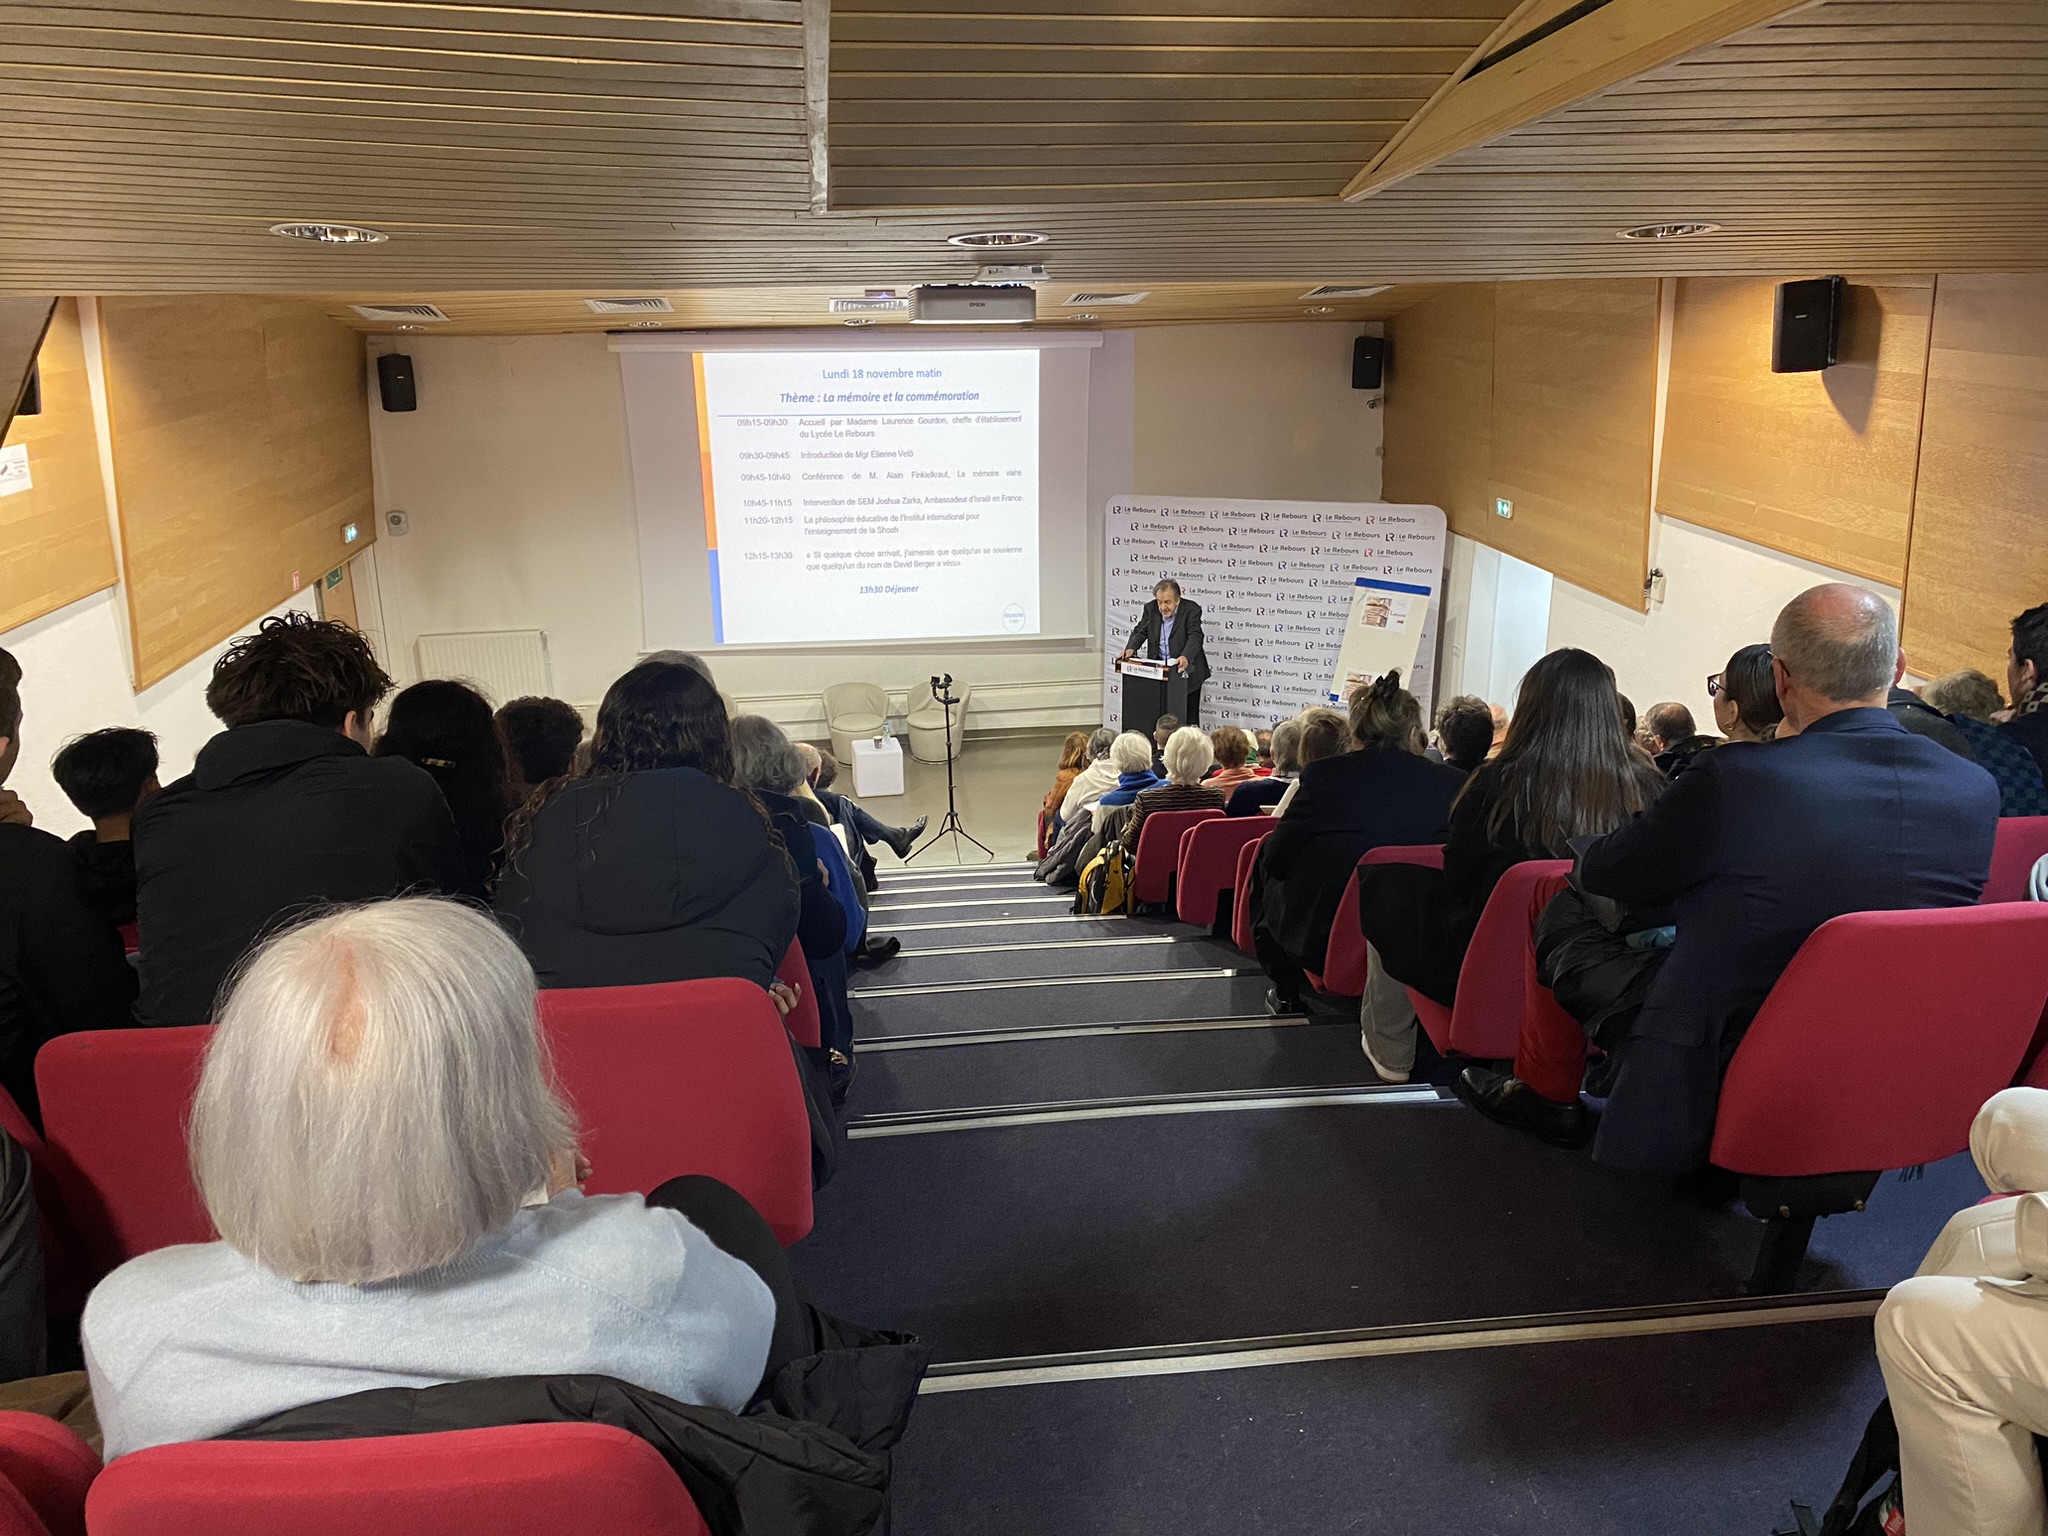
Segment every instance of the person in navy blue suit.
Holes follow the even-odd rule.
[[[1780,613],[1772,632],[1773,669],[1785,720],[1774,743],[1729,744],[1705,754],[1635,820],[1580,847],[1577,880],[1587,893],[1639,907],[1674,905],[1677,937],[1628,1035],[1595,1146],[1597,1160],[1621,1166],[1686,1174],[1707,1165],[1721,1079],[1752,1018],[1809,933],[1847,912],[1959,906],[1978,900],[1988,873],[1999,810],[1998,785],[1984,769],[1904,727],[1886,708],[1887,692],[1903,671],[1895,618],[1886,602],[1861,587],[1833,583],[1804,592]],[[1566,1145],[1585,1140],[1588,1113],[1557,1068],[1563,1042],[1533,1039],[1526,1019],[1515,1075],[1469,1067],[1454,1085],[1460,1098],[1489,1117]]]

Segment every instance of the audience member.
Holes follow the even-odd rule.
[[[1137,792],[1132,802],[1132,811],[1121,835],[1122,845],[1135,857],[1144,821],[1154,812],[1210,809],[1223,810],[1227,797],[1226,788],[1204,780],[1215,759],[1210,736],[1197,727],[1189,726],[1176,730],[1164,746],[1167,782]]]
[[[1503,749],[1510,723],[1508,711],[1502,705],[1489,703],[1488,707],[1493,730],[1493,740],[1488,755],[1489,759],[1498,757]]]
[[[1361,1006],[1362,1038],[1368,1060],[1384,1081],[1405,1081],[1414,1065],[1417,1022],[1401,986],[1412,987],[1446,1007],[1454,1005],[1459,970],[1485,904],[1505,870],[1525,860],[1564,856],[1570,839],[1614,829],[1655,799],[1666,783],[1622,729],[1613,674],[1598,658],[1582,650],[1561,648],[1536,661],[1521,681],[1516,712],[1498,757],[1468,775],[1451,808],[1441,871],[1408,865],[1366,866],[1359,871],[1361,928],[1369,943],[1367,991]]]
[[[1494,741],[1494,722],[1491,708],[1484,700],[1471,695],[1457,695],[1439,707],[1435,720],[1437,745],[1446,764],[1468,775],[1487,759]]]
[[[108,728],[72,739],[52,758],[51,775],[76,809],[93,821],[92,829],[75,834],[68,842],[78,865],[86,904],[117,928],[135,921],[135,867],[132,834],[134,813],[159,790],[157,739],[151,732],[132,728]]]
[[[2048,602],[2022,612],[2011,621],[2011,641],[2008,654],[2007,690],[2011,700],[2011,718],[2001,726],[2002,732],[2029,749],[2044,775],[2048,777]]]
[[[584,721],[578,710],[563,700],[538,696],[522,696],[501,707],[494,716],[507,753],[514,802],[523,802],[537,787],[573,771],[577,749],[584,737]]]
[[[1983,725],[1991,726],[1995,714],[2004,708],[2004,700],[1996,683],[1983,672],[1973,669],[1964,669],[1948,673],[1928,684],[1924,691],[1926,701],[1948,716],[1959,715]]]
[[[1274,765],[1274,752],[1273,741],[1278,728],[1277,724],[1272,728],[1262,728],[1254,732],[1256,759],[1256,764],[1262,774],[1273,772]]]
[[[1209,775],[1208,782],[1228,792],[1236,786],[1256,778],[1258,774],[1248,765],[1254,744],[1249,734],[1235,726],[1218,726],[1209,734],[1215,768]]]
[[[1315,762],[1350,751],[1354,745],[1349,719],[1346,714],[1324,706],[1312,706],[1299,717],[1302,733],[1299,745],[1299,766],[1302,771]],[[1271,815],[1283,816],[1300,790],[1300,771],[1287,787],[1273,806]]]
[[[1588,894],[1634,904],[1675,904],[1677,937],[1621,1050],[1595,1154],[1604,1162],[1683,1174],[1706,1165],[1721,1074],[1778,976],[1814,928],[1844,912],[1965,905],[1978,900],[1988,871],[1998,806],[1996,786],[1984,770],[1911,733],[1885,708],[1889,690],[1904,669],[1891,608],[1859,585],[1828,584],[1801,593],[1779,615],[1770,641],[1776,687],[1792,734],[1766,749],[1719,749],[1704,756],[1638,819],[1580,848],[1578,882]],[[1526,1014],[1513,1076],[1469,1068],[1456,1085],[1461,1097],[1491,1117],[1557,1142],[1584,1138],[1586,1113],[1578,1097],[1586,1056],[1586,1039],[1576,1024],[1553,1039],[1536,1032],[1544,1016]]]
[[[1617,698],[1624,731],[1633,741],[1636,737],[1638,732],[1637,711],[1631,699],[1625,695],[1618,694]]]
[[[163,788],[137,815],[134,832],[141,987],[136,1016],[148,1026],[209,1023],[223,980],[257,939],[283,922],[325,904],[375,899],[405,892],[455,892],[465,885],[463,850],[449,807],[430,775],[409,761],[370,757],[370,711],[391,685],[363,636],[347,626],[293,614],[265,619],[256,632],[233,642],[215,665],[206,693],[207,705],[227,728],[201,747],[192,773]]]
[[[1742,647],[1729,658],[1724,670],[1707,678],[1706,686],[1714,711],[1717,728],[1729,742],[1771,742],[1784,715],[1777,691],[1771,647],[1765,643]]]
[[[1644,724],[1649,739],[1647,749],[1660,772],[1671,778],[1684,771],[1698,753],[1720,744],[1716,738],[1699,732],[1690,709],[1676,700],[1654,704],[1645,717]]]
[[[715,976],[737,976],[768,988],[797,928],[800,898],[797,872],[759,804],[736,788],[725,704],[703,674],[675,662],[637,664],[611,685],[599,707],[586,774],[555,781],[513,815],[494,905],[530,958],[543,988],[643,984]]]
[[[317,919],[265,943],[233,987],[207,1051],[189,1131],[195,1184],[222,1241],[156,1250],[120,1267],[91,1294],[81,1332],[108,1460],[154,1445],[209,1438],[276,1412],[364,1390],[516,1375],[606,1374],[690,1403],[740,1410],[769,1370],[804,1352],[799,1309],[773,1236],[733,1190],[704,1177],[669,1182],[649,1195],[582,1196],[574,1120],[550,1087],[538,1033],[534,978],[519,950],[486,915],[449,901],[384,901]]]
[[[1968,738],[1944,713],[1912,691],[1899,684],[1895,684],[1888,690],[1887,707],[1909,732],[1926,737],[1959,756],[1974,762],[1977,758]]]
[[[2019,739],[1978,717],[1996,712],[1998,696],[1995,686],[1980,673],[1968,672],[1949,676],[1976,680],[1962,685],[1973,695],[1968,701],[1977,708],[1979,715],[1956,711],[1938,717],[1965,740],[1971,757],[1998,781],[2001,817],[2026,817],[2048,815],[2048,785],[2039,762]],[[1911,727],[1912,718],[1895,704],[1892,709]],[[1931,710],[1935,686],[1929,687]]]
[[[906,858],[928,822],[922,816],[906,828],[886,825],[847,795],[835,789],[840,766],[835,756],[808,743],[793,743],[805,765],[810,794],[821,805],[831,822],[845,827],[852,833],[860,864],[863,882],[868,890],[874,890],[873,859],[866,851],[868,844],[887,845],[900,859]]]
[[[39,1129],[41,1124],[33,1070],[35,1054],[45,1041],[70,1031],[118,1028],[130,1024],[137,983],[114,925],[86,904],[73,858],[62,840],[33,826],[30,811],[13,791],[0,788],[0,1083]],[[0,787],[19,757],[23,714],[18,687],[19,669],[10,653],[0,649]]]
[[[1302,769],[1298,791],[1273,832],[1264,841],[1255,864],[1249,901],[1258,956],[1273,985],[1266,1004],[1273,1014],[1300,1012],[1304,970],[1320,972],[1325,967],[1331,923],[1361,857],[1373,847],[1439,842],[1445,837],[1450,806],[1463,781],[1459,771],[1423,758],[1423,719],[1418,701],[1403,688],[1395,670],[1352,695],[1349,725],[1357,750],[1323,757]]]
[[[1152,738],[1153,752],[1153,770],[1156,776],[1163,779],[1165,775],[1163,756],[1165,743],[1175,731],[1183,726],[1178,716],[1161,715],[1156,721]]]
[[[1226,805],[1226,814],[1234,817],[1262,814],[1266,807],[1276,805],[1285,795],[1300,772],[1300,746],[1303,727],[1298,719],[1291,719],[1278,724],[1270,734],[1270,745],[1263,750],[1270,763],[1269,774],[1238,785],[1231,793]]]
[[[372,756],[405,759],[424,769],[439,786],[453,816],[462,846],[465,874],[458,893],[487,902],[503,847],[506,819],[515,804],[508,777],[506,755],[488,702],[474,688],[455,680],[427,680],[403,689],[394,699]]]
[[[1059,808],[1059,819],[1063,827],[1072,821],[1082,810],[1093,806],[1104,792],[1115,787],[1119,774],[1110,761],[1110,750],[1118,734],[1105,726],[1090,733],[1087,744],[1088,762],[1077,774]]]
[[[1055,831],[1061,820],[1061,809],[1075,780],[1090,762],[1090,738],[1087,732],[1075,731],[1068,734],[1063,743],[1056,771],[1054,784],[1042,802],[1041,815]]]
[[[1153,771],[1153,744],[1137,733],[1129,731],[1114,738],[1109,753],[1109,764],[1117,773],[1116,783],[1097,799],[1097,821],[1099,830],[1103,811],[1133,804],[1140,793],[1163,783],[1163,777]]]

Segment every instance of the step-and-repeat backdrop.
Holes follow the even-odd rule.
[[[1360,578],[1428,588],[1430,595],[1412,673],[1403,679],[1429,715],[1433,708],[1433,671],[1447,543],[1445,515],[1433,506],[1121,497],[1106,507],[1104,719],[1114,725],[1121,717],[1122,681],[1113,666],[1157,581],[1172,577],[1202,610],[1205,648],[1212,673],[1200,699],[1203,724],[1262,728],[1329,699]]]

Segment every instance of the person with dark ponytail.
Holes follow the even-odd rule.
[[[759,802],[736,786],[726,709],[712,682],[685,664],[651,659],[629,670],[609,687],[599,707],[587,772],[542,786],[512,817],[493,905],[526,951],[542,988],[630,985],[719,976],[741,977],[768,988],[796,930],[799,908],[798,875]]]
[[[1460,967],[1483,909],[1501,875],[1518,862],[1569,856],[1569,839],[1615,830],[1657,797],[1667,782],[1625,731],[1614,674],[1598,657],[1579,649],[1559,649],[1538,660],[1522,679],[1514,713],[1499,755],[1470,773],[1451,808],[1442,870],[1405,865],[1370,866],[1359,871],[1361,928],[1369,944],[1369,973],[1360,1015],[1365,1056],[1384,1081],[1405,1082],[1414,1064],[1418,1023],[1402,988],[1411,987],[1446,1007],[1453,1006]]]
[[[405,758],[423,768],[438,783],[453,815],[462,845],[466,876],[459,894],[487,901],[503,845],[506,819],[512,807],[505,751],[488,702],[476,690],[457,680],[427,680],[408,687],[396,696],[372,756]]]
[[[1421,707],[1394,670],[1361,690],[1352,698],[1349,722],[1350,750],[1307,762],[1274,832],[1261,845],[1249,898],[1258,957],[1273,983],[1266,1005],[1273,1014],[1300,1012],[1303,971],[1324,969],[1330,929],[1347,884],[1362,855],[1376,846],[1441,842],[1446,834],[1449,809],[1464,779],[1456,770],[1426,759]]]

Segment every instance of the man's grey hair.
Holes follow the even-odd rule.
[[[1289,778],[1300,773],[1299,748],[1303,725],[1299,719],[1290,719],[1277,724],[1270,733],[1270,745],[1275,773]]]
[[[1182,590],[1178,581],[1172,578],[1163,578],[1155,584],[1153,591],[1155,597],[1161,591],[1171,591],[1178,600],[1182,595]]]
[[[1117,732],[1107,727],[1101,727],[1091,733],[1088,744],[1088,750],[1091,760],[1103,759],[1109,755],[1111,745],[1116,738]]]
[[[1845,583],[1831,583],[1805,590],[1784,607],[1775,621],[1771,637],[1772,654],[1795,683],[1833,702],[1863,700],[1890,687],[1897,674],[1898,650],[1897,620],[1889,604],[1867,588]]]
[[[519,947],[491,917],[464,904],[432,898],[404,898],[345,909],[286,930],[258,949],[232,983],[206,1054],[191,1121],[191,1162],[198,1190],[222,1238],[262,1267],[291,1281],[361,1284],[419,1273],[455,1262],[510,1223],[520,1206],[574,1157],[574,1121],[553,1090],[537,1018],[535,977]]]
[[[1115,737],[1109,755],[1110,765],[1120,773],[1132,773],[1149,770],[1153,762],[1153,742],[1147,737],[1135,732],[1128,732]]]
[[[1162,755],[1169,779],[1175,783],[1188,785],[1199,784],[1215,761],[1213,744],[1208,733],[1195,726],[1183,726],[1175,731],[1165,744]]]
[[[742,788],[790,795],[808,776],[804,759],[779,725],[760,715],[743,715],[732,719],[730,733],[735,783]]]

